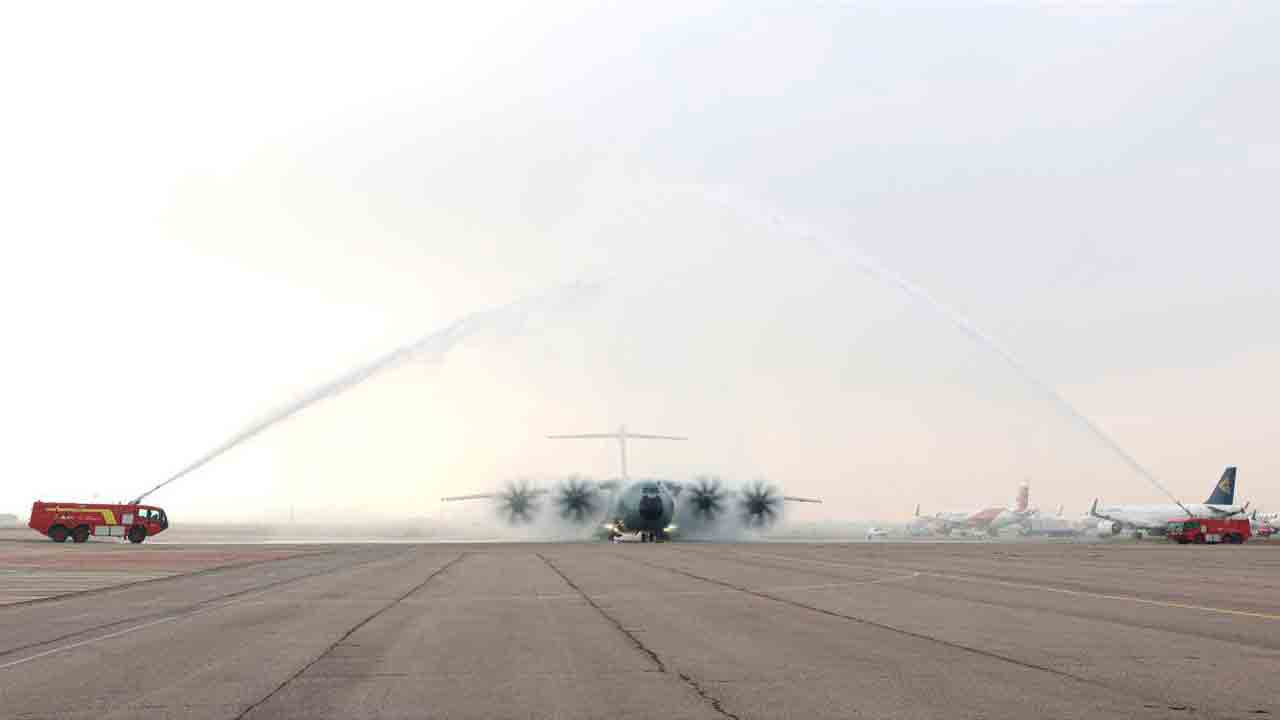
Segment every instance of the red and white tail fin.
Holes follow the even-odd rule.
[[[1020,485],[1018,490],[1015,508],[1017,512],[1022,513],[1027,511],[1029,503],[1029,483],[1025,483]]]

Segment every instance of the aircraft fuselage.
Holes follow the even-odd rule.
[[[1188,503],[1185,510],[1177,505],[1122,505],[1102,507],[1097,508],[1096,512],[1115,523],[1118,528],[1130,527],[1146,529],[1158,533],[1168,521],[1186,518],[1189,511],[1192,518],[1211,518],[1229,516],[1243,512],[1243,507],[1235,505],[1213,505]]]
[[[670,527],[675,513],[675,499],[671,492],[660,483],[649,481],[638,481],[629,484],[619,491],[613,504],[612,520],[618,525],[618,530],[625,533],[644,532],[661,532]]]

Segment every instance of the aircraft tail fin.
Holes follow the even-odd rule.
[[[1027,511],[1029,502],[1029,481],[1019,486],[1016,501],[1015,510],[1020,513],[1024,513]]]
[[[920,517],[920,504],[915,505],[914,517],[916,517],[916,518]]]
[[[1234,501],[1237,467],[1230,466],[1225,469],[1223,474],[1205,504],[1216,505],[1234,505]]]

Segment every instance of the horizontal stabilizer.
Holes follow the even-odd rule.
[[[687,437],[679,436],[673,436],[649,434],[636,434],[628,433],[627,438],[652,439],[679,440],[687,440]]]
[[[556,435],[551,435],[545,436],[549,439],[592,439],[615,438],[621,437],[616,433],[595,433],[591,434],[578,434]]]
[[[687,437],[649,434],[637,434],[628,432],[624,434],[620,433],[599,433],[577,434],[555,435],[547,435],[547,439],[620,439],[625,437],[627,439],[654,439],[677,440],[687,440]]]

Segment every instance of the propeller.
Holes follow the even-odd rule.
[[[536,498],[542,493],[530,487],[530,483],[526,478],[518,481],[510,481],[505,489],[497,495],[499,513],[512,525],[524,524],[530,522],[538,509]]]
[[[588,478],[577,475],[572,475],[560,483],[555,495],[555,502],[561,518],[581,524],[594,519],[600,503],[600,495],[595,483]]]
[[[780,512],[780,506],[783,501],[776,487],[761,480],[756,480],[741,491],[738,504],[744,524],[750,527],[762,527],[772,524],[777,518]]]
[[[727,494],[724,490],[720,478],[715,476],[699,476],[686,488],[689,493],[687,503],[693,516],[697,521],[712,522],[723,512],[727,503]]]

